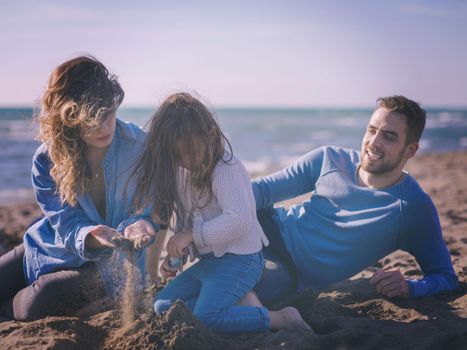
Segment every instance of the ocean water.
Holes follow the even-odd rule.
[[[366,125],[372,113],[372,109],[248,109],[236,108],[214,110],[221,126],[232,145],[234,152],[244,163],[252,176],[268,171],[274,170],[286,165],[311,149],[324,145],[334,145],[359,149]],[[32,109],[24,108],[2,108],[0,114],[0,203],[25,200],[32,198],[30,174],[32,156],[39,143],[35,138],[37,134],[37,124],[32,121]],[[420,152],[441,152],[461,150],[467,150],[467,109],[429,109],[426,128],[422,138]],[[124,120],[133,122],[144,127],[155,110],[140,108],[121,108],[118,112],[119,117]]]

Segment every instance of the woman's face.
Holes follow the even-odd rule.
[[[112,111],[107,117],[100,126],[91,130],[82,129],[80,133],[81,137],[86,143],[89,146],[97,148],[104,148],[108,147],[111,143],[115,132],[116,120],[116,111]]]

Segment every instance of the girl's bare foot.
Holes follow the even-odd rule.
[[[296,308],[290,306],[284,308],[277,311],[269,311],[270,321],[270,325],[272,330],[284,329],[293,329],[300,328],[304,330],[312,331],[312,328],[305,322]]]
[[[294,329],[298,328],[310,331],[313,331],[311,327],[304,321],[299,312],[295,307],[290,306],[284,308],[277,311],[269,311],[270,323],[270,327],[272,330],[287,329]],[[263,307],[263,305],[254,291],[250,291],[239,301],[238,305],[242,306],[246,306]]]

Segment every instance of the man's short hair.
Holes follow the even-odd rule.
[[[382,108],[386,108],[392,112],[396,112],[404,116],[407,127],[407,133],[406,144],[408,144],[419,141],[422,135],[426,121],[426,112],[418,103],[400,95],[395,95],[393,96],[382,97],[377,100],[377,109]]]

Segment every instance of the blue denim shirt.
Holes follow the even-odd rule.
[[[42,210],[44,217],[29,227],[24,237],[25,254],[24,259],[24,273],[29,284],[35,281],[39,276],[62,269],[79,267],[88,261],[96,262],[107,291],[114,296],[121,288],[125,251],[114,250],[109,248],[94,250],[85,249],[85,239],[90,230],[96,225],[102,224],[114,228],[125,226],[135,221],[136,217],[150,220],[149,207],[142,216],[132,216],[131,202],[137,185],[133,180],[128,182],[128,186],[125,194],[125,187],[134,167],[135,162],[143,150],[146,137],[145,133],[137,126],[117,119],[116,130],[113,139],[101,164],[103,168],[105,185],[106,215],[105,219],[100,216],[90,196],[86,194],[78,197],[78,204],[74,207],[67,204],[62,205],[59,196],[56,192],[56,186],[50,174],[50,161],[45,143],[39,146],[33,158],[32,171],[32,182],[37,202]],[[138,266],[144,277],[145,250],[140,250],[137,254]]]

